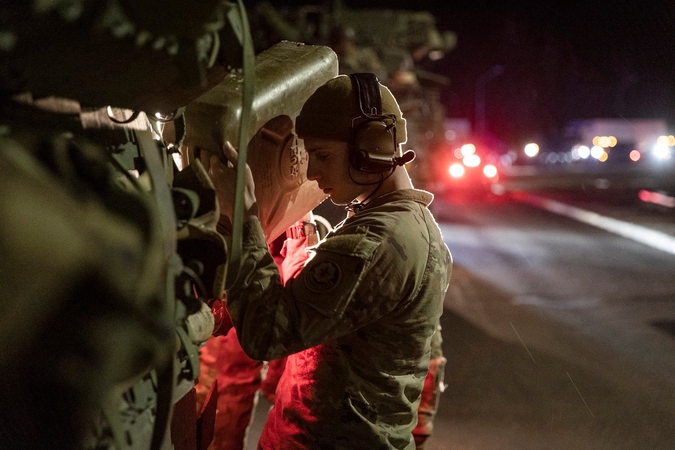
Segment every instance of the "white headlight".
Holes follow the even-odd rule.
[[[470,154],[472,155],[468,155],[463,158],[463,163],[468,167],[477,167],[480,165],[481,159],[478,155],[474,154]]]
[[[583,145],[581,146],[579,146],[577,150],[578,152],[579,157],[583,159],[587,159],[590,156],[591,152],[589,148],[587,146]]]
[[[492,165],[493,164],[488,164],[483,168],[483,172],[486,177],[491,178],[492,178],[496,176],[498,172],[496,166]]]
[[[450,165],[449,170],[448,170],[450,175],[454,178],[459,178],[463,176],[465,172],[465,169],[463,165],[458,163],[457,163]]]
[[[604,155],[605,151],[603,147],[599,146],[596,145],[591,148],[590,153],[591,156],[596,159],[599,159]]]
[[[658,143],[653,147],[654,156],[660,159],[670,159],[672,155],[671,150],[671,148],[666,144],[662,143]]]

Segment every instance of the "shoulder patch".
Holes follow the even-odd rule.
[[[342,277],[341,270],[338,264],[329,260],[324,260],[312,267],[305,278],[306,287],[311,291],[319,293],[324,293],[333,289],[339,284]]]
[[[298,301],[309,305],[321,315],[336,318],[341,317],[350,302],[360,282],[365,269],[381,242],[367,238],[367,234],[338,234],[329,237],[314,248],[313,255],[295,279],[289,281],[294,298]]]

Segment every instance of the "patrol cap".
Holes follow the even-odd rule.
[[[350,141],[352,130],[352,124],[357,125],[361,122],[352,120],[361,116],[358,101],[358,95],[354,92],[351,80],[348,75],[340,75],[328,81],[320,87],[306,100],[296,121],[296,133],[301,138],[309,136],[346,142]],[[379,84],[382,103],[382,114],[393,114],[396,118],[396,138],[397,144],[403,144],[407,141],[406,124],[396,100],[388,88]]]

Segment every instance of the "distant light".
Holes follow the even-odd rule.
[[[609,137],[605,136],[603,136],[598,139],[598,146],[606,148],[611,146],[610,145],[611,141]]]
[[[579,154],[579,148],[580,147],[576,146],[571,149],[571,156],[573,160],[578,160],[582,157]]]
[[[662,135],[657,138],[657,145],[661,145],[668,146],[670,145],[670,141],[669,136]]]
[[[436,61],[442,59],[444,56],[444,52],[440,50],[434,50],[429,52],[428,57],[431,61]]]
[[[591,154],[591,150],[587,146],[583,145],[577,148],[577,150],[579,157],[583,159],[587,159]]]
[[[598,146],[600,145],[600,141],[601,137],[599,136],[595,136],[592,141],[592,142],[594,146]]]
[[[445,131],[445,136],[446,140],[451,141],[455,140],[457,136],[457,132],[451,129]]]
[[[514,162],[512,156],[509,154],[504,154],[499,157],[499,161],[502,166],[511,166],[513,163]]]
[[[610,139],[609,146],[609,147],[613,147],[612,148],[616,146],[618,142],[617,138],[613,136],[609,136],[609,141]]]
[[[535,157],[539,152],[539,148],[538,144],[534,143],[528,143],[524,148],[524,153],[529,157]]]
[[[461,148],[461,152],[462,156],[467,156],[472,155],[476,153],[476,149],[475,145],[471,144],[464,144]]]
[[[600,159],[600,158],[605,152],[605,150],[600,146],[596,146],[591,147],[590,154],[591,156],[596,159]]]
[[[461,148],[456,148],[453,153],[455,157],[455,158],[460,159],[464,156],[462,153]]]
[[[632,161],[637,162],[641,157],[641,153],[637,150],[635,149],[630,152],[629,156]]]
[[[497,174],[498,172],[497,167],[491,164],[487,164],[483,169],[483,172],[485,176],[489,178],[494,178]]]
[[[606,162],[609,156],[608,152],[604,151],[603,152],[598,159],[601,162]]]
[[[671,135],[668,136],[669,144],[671,146],[675,146],[675,136]]]
[[[593,185],[598,189],[608,189],[611,187],[611,183],[608,179],[604,178],[599,178],[595,180],[594,179]]]
[[[463,176],[465,172],[465,169],[463,165],[458,163],[454,163],[456,164],[452,164],[449,168],[449,174],[454,178],[459,178]]]
[[[659,159],[670,159],[672,155],[671,150],[669,146],[665,144],[657,143],[654,148],[654,155]]]
[[[468,167],[477,167],[480,165],[481,159],[478,155],[473,154],[469,155],[468,155],[463,158],[463,163]]]
[[[506,189],[503,185],[496,183],[494,183],[490,185],[490,190],[493,194],[498,195],[504,195],[506,193]]]
[[[644,202],[653,203],[663,206],[671,208],[675,208],[675,197],[670,196],[656,192],[649,191],[645,190],[641,190],[638,194],[639,199]]]

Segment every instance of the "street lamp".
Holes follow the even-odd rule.
[[[476,81],[475,88],[475,117],[476,131],[480,136],[484,136],[486,128],[485,96],[485,86],[487,82],[503,74],[504,70],[503,65],[493,65],[490,69],[479,76]]]

